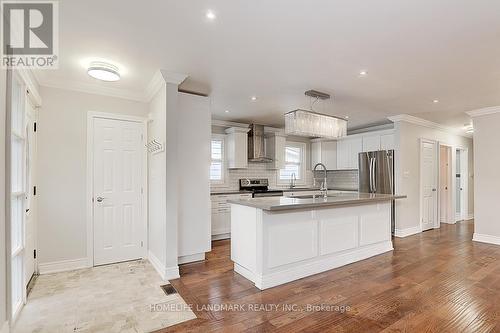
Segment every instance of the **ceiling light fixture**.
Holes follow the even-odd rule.
[[[206,18],[212,21],[216,19],[216,15],[212,10],[208,10],[206,13]]]
[[[111,82],[120,80],[120,76],[119,69],[115,66],[111,64],[103,62],[92,62],[88,68],[87,72],[89,76],[100,80],[105,81]]]
[[[359,75],[362,77],[367,75],[367,71],[363,70],[364,71],[360,71]]]
[[[225,110],[225,113],[229,113],[229,110]]]
[[[439,100],[438,99],[434,99],[433,102],[433,103],[437,104],[435,103],[439,103]]]
[[[251,99],[252,101],[256,101],[257,99],[257,97],[256,96],[252,96]]]
[[[305,95],[315,99],[315,102],[310,104],[311,111],[300,109],[295,110],[285,114],[285,133],[291,135],[311,137],[334,138],[339,138],[347,136],[347,119],[324,114],[316,113],[313,109],[313,104],[319,100],[325,100],[330,98],[329,94],[311,90],[305,92]]]

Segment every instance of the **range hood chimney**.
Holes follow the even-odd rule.
[[[272,159],[265,156],[264,125],[251,124],[250,126],[250,130],[248,134],[248,159],[250,162],[269,163],[273,161]]]

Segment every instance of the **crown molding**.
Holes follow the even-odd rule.
[[[429,128],[435,129],[452,134],[468,138],[472,137],[466,133],[462,132],[460,129],[456,129],[437,123],[427,120],[406,114],[401,114],[394,116],[388,117],[386,118],[395,123],[398,122],[405,122]]]
[[[466,112],[469,116],[473,118],[482,116],[489,115],[493,114],[500,113],[500,106],[494,106],[492,107],[488,107],[474,110]]]
[[[165,83],[170,83],[178,85],[182,83],[188,76],[184,74],[165,70],[158,70],[153,76],[150,82],[146,88],[144,95],[144,101],[148,103],[152,99]]]
[[[85,83],[72,81],[63,81],[59,80],[55,81],[49,80],[41,80],[39,82],[40,86],[69,90],[86,93],[119,98],[140,102],[145,102],[144,94],[138,91],[115,88],[109,87],[97,86],[93,84],[89,83]]]

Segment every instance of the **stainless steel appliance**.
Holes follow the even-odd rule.
[[[271,158],[266,157],[265,152],[264,129],[263,125],[252,124],[248,133],[248,159],[250,162],[269,163],[273,161]]]
[[[359,178],[359,192],[369,193],[394,194],[394,150],[383,150],[381,151],[363,152],[359,154],[358,162]],[[391,228],[393,234],[394,232],[395,226],[394,219],[394,214],[395,209],[393,201],[392,205]]]
[[[240,190],[245,190],[252,191],[252,197],[256,198],[259,197],[264,197],[283,196],[283,191],[279,190],[268,190],[269,183],[268,179],[253,179],[245,178],[239,180]]]

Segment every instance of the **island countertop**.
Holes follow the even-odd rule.
[[[284,197],[271,197],[240,199],[232,199],[228,200],[228,203],[252,207],[268,211],[278,211],[315,208],[352,205],[369,204],[379,202],[384,202],[393,200],[406,198],[406,195],[400,195],[368,193],[359,193],[348,193],[330,194],[326,199],[321,196],[314,198]]]

